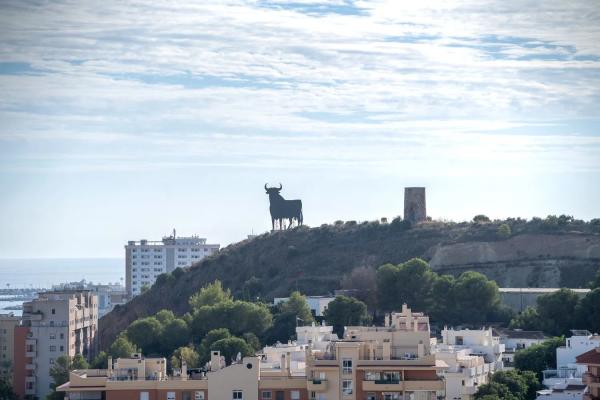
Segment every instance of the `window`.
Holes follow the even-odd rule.
[[[140,396],[139,399],[142,400],[149,400],[149,392],[140,392]]]
[[[346,374],[351,374],[352,372],[352,360],[350,359],[343,359],[342,363],[343,369],[343,373]]]
[[[55,308],[52,308],[51,313],[51,314],[55,314],[56,312]]]
[[[290,392],[291,398],[291,400],[300,400],[300,392],[297,390],[293,390]]]
[[[366,394],[366,400],[376,400],[376,394],[371,392],[370,392]]]
[[[342,383],[342,393],[345,395],[352,395],[353,391],[353,384],[352,380],[343,380]]]
[[[167,392],[167,394],[166,399],[169,400],[176,400],[176,396],[175,392]]]
[[[49,359],[49,364],[52,365],[54,364],[55,360],[52,358]]]
[[[49,335],[49,339],[56,339],[56,334],[54,333],[50,333]]]
[[[232,393],[232,400],[243,400],[243,391],[241,390],[233,390]]]
[[[263,391],[262,393],[261,400],[271,400],[272,398],[272,392],[270,391]]]
[[[282,391],[276,391],[275,396],[275,400],[284,400],[284,392]]]
[[[55,352],[56,350],[56,346],[52,345],[53,346],[49,346],[49,351],[51,352]]]
[[[60,347],[60,351],[63,352],[64,352],[64,347],[62,344]]]
[[[195,400],[205,400],[205,398],[204,391],[196,391],[195,394]]]
[[[182,400],[192,400],[191,392],[187,391],[183,391],[185,392],[182,392]]]
[[[383,400],[401,400],[400,393],[396,392],[392,392],[390,393],[384,393],[383,396]]]

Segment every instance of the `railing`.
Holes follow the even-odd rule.
[[[381,379],[379,380],[374,380],[373,382],[376,384],[399,384],[401,380],[399,379]]]

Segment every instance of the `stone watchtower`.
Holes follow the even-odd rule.
[[[425,221],[427,216],[426,209],[426,202],[425,187],[405,187],[404,204],[404,219],[408,221],[412,224],[414,224]]]

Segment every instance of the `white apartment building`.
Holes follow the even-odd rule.
[[[66,355],[73,358],[76,354],[81,354],[90,362],[95,355],[97,345],[96,338],[98,323],[98,309],[97,296],[89,291],[80,291],[66,290],[39,293],[38,298],[23,304],[23,328],[14,334],[25,336],[20,340],[14,340],[25,345],[15,349],[15,357],[24,360],[23,370],[15,370],[15,391],[23,397],[32,395],[43,400],[49,392],[53,381],[50,375],[50,370],[59,356]]]
[[[88,290],[96,294],[98,298],[98,320],[111,311],[117,305],[124,305],[127,301],[127,293],[124,286],[120,283],[94,284],[84,279],[78,282],[70,282],[51,286],[53,291],[72,290]]]
[[[179,267],[183,268],[191,265],[219,251],[219,244],[207,244],[205,239],[197,236],[185,237],[176,237],[175,230],[172,235],[164,238],[160,241],[149,241],[145,239],[138,241],[129,241],[125,247],[126,259],[126,288],[129,298],[140,295],[144,286],[150,287],[160,274],[170,272]]]
[[[546,338],[542,331],[526,331],[518,329],[513,330],[509,329],[497,330],[501,345],[504,344],[505,348],[502,358],[504,369],[512,369],[513,367],[515,353],[520,350],[525,349],[533,345],[542,343]]]
[[[441,373],[446,381],[446,391],[445,396],[446,400],[471,400],[480,385],[488,383],[490,371],[494,365],[490,363],[486,363],[483,356],[471,354],[471,349],[465,348],[455,348],[454,346],[438,345],[435,350],[436,359],[444,361],[449,367]]]
[[[543,371],[543,384],[550,388],[562,383],[569,382],[570,379],[575,378],[578,382],[582,382],[582,377],[587,369],[586,365],[576,364],[576,357],[588,351],[600,346],[600,336],[596,335],[592,335],[588,330],[571,330],[572,336],[566,339],[566,345],[556,348],[557,370],[547,370]]]
[[[485,329],[485,328],[472,330],[468,329],[457,330],[444,328],[442,332],[443,345],[453,346],[457,349],[466,348],[470,349],[470,354],[482,356],[486,363],[490,365],[490,373],[503,368],[502,357],[506,347],[500,343],[500,338],[494,335],[492,328]]]

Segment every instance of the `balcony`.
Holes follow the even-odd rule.
[[[403,387],[403,383],[399,380],[389,380],[367,380],[363,381],[363,391],[400,391],[404,390]]]
[[[26,351],[25,353],[25,357],[30,358],[34,358],[38,355],[37,354],[35,350],[31,351]]]
[[[25,365],[25,369],[28,370],[35,370],[36,368],[36,364],[34,363],[29,363]]]
[[[443,380],[414,380],[412,381],[404,381],[404,391],[410,391],[421,390],[432,391],[445,390],[445,385]]]
[[[307,389],[310,393],[310,391],[319,392],[323,392],[327,390],[328,388],[328,384],[327,380],[321,379],[314,379],[310,380],[310,378],[307,382]]]
[[[589,386],[593,384],[597,384],[600,383],[600,377],[597,377],[593,375],[588,372],[585,372],[582,377],[583,383]]]

